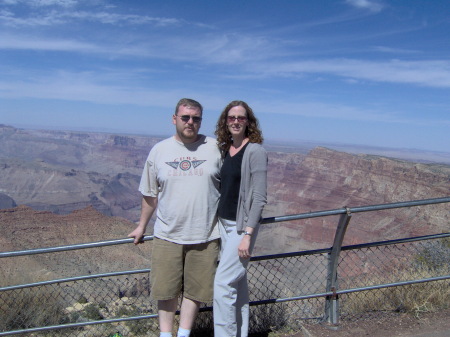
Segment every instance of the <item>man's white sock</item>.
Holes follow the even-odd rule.
[[[178,332],[177,337],[189,337],[190,335],[191,330],[183,329],[184,328],[179,328]]]
[[[170,332],[160,332],[160,337],[172,337],[172,333]]]

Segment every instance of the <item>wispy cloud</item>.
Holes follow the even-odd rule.
[[[135,106],[156,106],[169,107],[180,97],[189,95],[196,97],[207,103],[208,107],[219,111],[222,107],[223,101],[220,97],[206,91],[199,95],[194,86],[187,90],[184,86],[175,86],[170,89],[159,87],[157,83],[151,86],[147,84],[143,86],[132,82],[141,70],[137,69],[132,73],[129,69],[122,72],[79,72],[57,71],[51,74],[30,74],[23,76],[24,80],[0,80],[0,98],[16,98],[51,99],[111,105],[120,104],[127,104]],[[391,110],[364,107],[337,102],[327,103],[301,98],[290,97],[286,100],[272,99],[268,102],[265,98],[258,98],[254,93],[246,96],[253,102],[253,108],[261,113],[292,115],[337,120],[394,123],[416,125],[424,124],[431,125],[450,125],[450,120],[428,120],[425,115],[421,118],[406,117],[408,114]],[[15,74],[16,79],[21,74]]]
[[[369,0],[346,0],[346,3],[352,6],[362,9],[368,10],[371,12],[375,12],[375,13],[379,12],[383,10],[384,6],[383,4],[377,1]]]
[[[114,12],[115,7],[106,5],[102,6],[98,6],[98,1],[55,0],[41,0],[37,1],[19,0],[7,0],[0,4],[4,6],[0,11],[0,23],[6,26],[15,27],[22,27],[45,26],[69,24],[75,22],[89,22],[102,24],[121,25],[153,25],[158,27],[186,24],[197,24],[192,22],[187,22],[181,19],[170,17],[155,17],[147,15],[133,14],[121,14]],[[19,10],[18,4],[24,5],[27,10]],[[93,9],[87,10],[87,6]]]
[[[104,41],[97,43],[93,41],[84,42],[68,39],[58,39],[29,37],[3,34],[0,38],[0,49],[64,51],[71,52],[104,54],[109,56],[136,58],[154,58],[168,60],[190,62],[203,68],[213,65],[234,66],[236,77],[245,78],[296,77],[311,74],[316,74],[322,76],[338,76],[345,80],[362,80],[387,83],[399,83],[429,87],[446,88],[450,87],[450,60],[426,60],[408,61],[397,59],[376,61],[370,60],[342,58],[338,59],[287,61],[279,57],[284,51],[263,37],[259,38],[245,35],[237,36],[232,36],[225,34],[198,35],[194,37],[169,35],[164,39],[149,39],[149,41],[136,41],[132,44],[122,43],[115,41]],[[195,43],[196,48],[188,48]],[[183,53],[176,52],[183,49]]]
[[[2,3],[6,5],[16,5],[21,4],[32,7],[41,7],[56,6],[65,7],[65,8],[74,6],[78,4],[83,1],[77,0],[37,0],[33,1],[25,0],[3,0]]]
[[[172,91],[155,88],[141,87],[129,85],[120,85],[118,79],[121,75],[117,74],[118,78],[111,81],[115,84],[107,83],[102,83],[104,78],[100,73],[85,72],[83,73],[78,73],[64,71],[60,71],[53,74],[38,75],[28,76],[27,80],[17,81],[0,81],[0,97],[7,98],[21,98],[52,99],[83,102],[82,101],[100,104],[127,104],[147,106],[153,105],[154,106],[165,100],[172,103],[175,97],[181,97],[176,87]]]
[[[184,21],[176,18],[172,18],[156,17],[136,15],[125,15],[114,13],[110,13],[104,12],[94,13],[83,11],[77,11],[79,12],[70,13],[66,12],[61,14],[61,16],[69,19],[86,20],[99,23],[106,24],[118,24],[137,25],[150,24],[158,26],[166,26],[179,25],[185,22]]]
[[[46,39],[42,38],[26,37],[18,35],[14,35],[0,34],[0,49],[21,50],[32,50],[37,51],[41,50],[50,51],[63,51],[99,53],[102,50],[97,45],[89,43],[85,43],[68,39]]]
[[[10,27],[40,27],[58,25],[66,23],[66,21],[62,19],[59,15],[55,15],[54,12],[43,14],[38,16],[24,17],[16,17],[13,13],[9,11],[4,10],[0,12],[0,23],[5,26]]]
[[[40,0],[36,1],[32,1],[31,3],[28,3],[32,6],[40,6],[38,7],[47,6],[55,6],[68,7],[72,7],[78,4],[81,1],[75,0]]]
[[[430,119],[425,115],[419,116],[412,116],[406,112],[393,109],[379,108],[367,108],[355,105],[335,102],[331,103],[326,103],[315,101],[306,101],[299,99],[292,98],[287,101],[273,101],[269,104],[265,101],[258,101],[254,104],[253,109],[260,112],[264,112],[272,114],[283,114],[317,118],[329,120],[339,120],[355,122],[380,122],[390,124],[390,123],[420,126],[440,126],[445,125],[450,126],[450,118]]]
[[[139,25],[148,24],[161,27],[185,24],[185,22],[176,18],[153,17],[149,16],[133,15],[132,14],[126,15],[113,13],[103,12],[71,11],[61,11],[53,10],[43,13],[36,14],[34,13],[25,17],[24,16],[18,17],[14,15],[14,13],[8,10],[2,10],[0,13],[0,22],[7,26],[14,27],[31,27],[59,25],[68,24],[75,21],[78,22],[87,21],[95,23],[117,25]]]
[[[15,5],[23,1],[24,0],[2,0],[2,2],[0,2],[0,4],[7,5]]]
[[[391,54],[397,54],[395,55],[402,54],[416,54],[421,53],[421,52],[417,50],[405,49],[397,48],[382,46],[375,46],[371,49],[377,52]]]
[[[136,35],[131,37],[124,36],[102,36],[101,40],[92,36],[88,40],[78,41],[75,37],[65,39],[61,38],[41,37],[39,33],[32,37],[29,33],[9,33],[0,34],[0,49],[42,51],[62,51],[105,55],[109,58],[113,57],[142,58],[151,58],[196,63],[202,67],[213,64],[232,65],[238,66],[247,62],[253,62],[274,57],[280,54],[280,49],[263,37],[254,36],[243,34],[239,35],[222,33],[216,34],[205,33],[201,34],[189,34],[178,32],[166,33],[163,39],[157,33],[147,32],[145,37]]]
[[[325,60],[313,61],[309,60],[296,62],[277,63],[252,65],[253,71],[259,74],[265,74],[268,76],[292,76],[300,74],[325,74],[353,79],[367,80],[377,82],[402,83],[431,87],[450,88],[450,61],[444,60],[404,61],[400,60],[382,61],[373,61],[349,59],[327,59]]]

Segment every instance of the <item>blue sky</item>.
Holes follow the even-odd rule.
[[[21,127],[53,128],[158,135],[171,135],[174,129],[170,119],[177,100],[186,96],[198,100],[205,106],[202,133],[212,135],[218,115],[228,102],[235,99],[245,100],[255,111],[267,140],[310,141],[421,149],[450,152],[450,4],[448,0],[333,0],[224,1],[42,0],[0,0],[0,123]]]

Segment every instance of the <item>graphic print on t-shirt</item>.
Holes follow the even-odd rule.
[[[166,162],[167,165],[171,166],[174,170],[171,172],[169,172],[169,176],[171,176],[186,175],[187,171],[189,171],[192,167],[194,170],[194,172],[190,172],[189,176],[190,175],[203,175],[203,170],[197,170],[197,166],[198,167],[205,162],[207,161],[205,160],[192,160],[189,158],[183,158],[182,160],[178,161]],[[184,172],[177,172],[178,170],[179,169]]]

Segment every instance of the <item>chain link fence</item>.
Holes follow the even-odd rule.
[[[379,246],[370,246],[358,249],[346,250],[342,252],[339,266],[340,276],[340,289],[355,289],[385,284],[407,283],[414,280],[435,280],[431,282],[422,282],[414,284],[404,284],[400,286],[395,286],[351,293],[341,297],[341,319],[356,320],[370,316],[376,316],[380,311],[403,312],[424,312],[448,306],[450,295],[450,280],[439,278],[450,274],[450,236],[444,236],[439,238]]]
[[[19,334],[25,336],[112,336],[118,332],[123,336],[158,336],[156,303],[150,297],[149,270],[143,270],[90,276],[44,282],[29,285],[6,287],[0,290],[0,327],[2,332],[70,324],[74,327],[64,329],[39,331]],[[363,319],[382,311],[405,311],[410,306],[437,306],[439,301],[448,301],[450,281],[446,280],[369,290],[364,291],[364,287],[416,280],[448,275],[450,259],[450,235],[410,242],[402,242],[363,247],[343,247],[339,267],[339,289],[360,289],[362,290],[341,296],[340,307],[342,319],[349,320]],[[325,293],[328,265],[329,252],[324,251],[304,252],[257,257],[250,263],[248,269],[251,306],[251,332],[255,333],[286,328],[299,328],[305,320],[323,321],[324,317],[325,297],[319,295]],[[212,316],[208,304],[199,315],[193,336],[212,336]],[[316,295],[318,296],[297,300],[296,297]],[[99,324],[84,325],[94,322]]]
[[[354,321],[376,315],[381,312],[392,311],[426,310],[448,304],[450,299],[450,233],[429,236],[343,247],[339,256],[337,272],[338,289],[330,293],[327,286],[330,275],[330,258],[332,249],[327,249],[254,257],[248,267],[251,308],[250,332],[255,336],[275,330],[300,328],[306,321],[319,322],[326,320],[326,308],[331,297],[338,302],[340,319]],[[157,307],[150,294],[150,269],[90,275],[0,288],[0,335],[41,336],[111,337],[116,336],[158,336]],[[201,308],[192,336],[213,336],[212,312],[210,303]],[[42,256],[52,254],[43,252]]]

